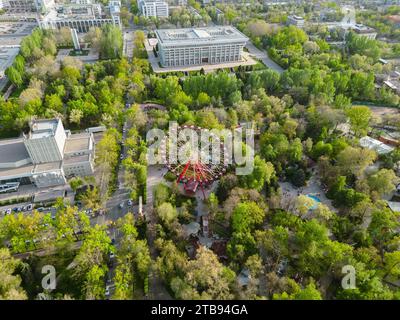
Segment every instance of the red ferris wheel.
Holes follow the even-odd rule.
[[[200,187],[205,199],[204,188],[210,185],[221,177],[226,171],[228,165],[228,161],[226,149],[224,145],[215,134],[206,129],[196,126],[182,125],[184,126],[177,126],[173,134],[177,137],[181,136],[181,133],[187,134],[194,133],[199,137],[205,132],[211,141],[217,141],[217,150],[213,149],[213,143],[202,145],[200,137],[195,144],[189,144],[185,141],[178,139],[171,140],[172,136],[168,135],[164,138],[161,147],[161,156],[169,171],[176,175],[177,179],[177,183],[182,183],[185,193],[194,195]],[[178,158],[170,157],[170,153],[174,151],[178,153]],[[213,151],[219,153],[219,157],[212,158]],[[179,160],[179,155],[183,155],[184,160]],[[176,161],[171,161],[172,158]]]

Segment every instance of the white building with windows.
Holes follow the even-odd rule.
[[[305,22],[304,18],[296,15],[291,15],[287,17],[287,24],[289,25],[293,25],[300,28],[303,27],[304,27]]]
[[[143,16],[148,17],[167,18],[169,15],[169,7],[167,2],[159,0],[138,0],[138,6],[139,10]]]
[[[243,48],[249,39],[243,34],[235,28],[231,26],[217,26],[219,27],[196,28],[174,29],[162,29],[156,30],[156,36],[158,40],[158,49],[161,65],[164,67],[187,66],[210,64],[216,64],[242,61],[242,56]]]
[[[376,38],[377,34],[376,30],[373,28],[366,26],[362,24],[357,24],[352,27],[352,31],[354,31],[357,35],[365,37],[372,40]]]
[[[73,2],[66,4],[54,6],[50,9],[46,11],[47,12],[39,17],[39,25],[43,28],[58,29],[63,27],[67,27],[75,29],[79,32],[88,32],[91,27],[101,27],[106,24],[112,24],[121,27],[120,14],[120,10],[121,2],[116,0],[111,0],[108,6],[103,7],[100,3],[94,3],[90,0],[74,0]]]
[[[77,134],[71,134],[68,130],[64,130],[63,124],[60,119],[53,119],[49,120],[36,120],[31,123],[30,132],[19,138],[4,140],[0,140],[0,186],[9,184],[11,182],[18,182],[22,184],[28,184],[32,183],[39,187],[47,187],[65,184],[68,177],[79,176],[88,176],[94,174],[94,143],[93,134],[88,132]]]

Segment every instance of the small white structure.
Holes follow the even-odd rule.
[[[296,15],[291,15],[287,17],[287,24],[289,25],[293,25],[299,27],[303,27],[305,23],[305,22],[304,18]]]
[[[364,136],[366,137],[361,138],[359,142],[361,147],[367,148],[373,150],[374,150],[379,154],[386,154],[392,152],[394,149],[394,147],[387,145],[380,141],[376,139],[372,138],[368,136]]]
[[[361,36],[365,37],[369,39],[375,39],[377,35],[377,34],[376,30],[370,27],[366,26],[362,24],[356,24],[352,29],[355,33]]]
[[[387,202],[387,203],[390,209],[394,212],[400,212],[400,202],[388,201]]]

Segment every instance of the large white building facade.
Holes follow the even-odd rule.
[[[154,17],[165,18],[169,16],[169,7],[167,2],[159,0],[138,0],[138,6],[139,10],[143,16],[148,17]]]
[[[158,51],[161,65],[165,67],[188,66],[210,64],[216,64],[242,61],[243,48],[249,39],[243,34],[232,26],[217,26],[219,27],[197,28],[175,29],[162,29],[156,30],[156,34],[158,41]]]
[[[0,140],[0,186],[12,182],[18,182],[27,184],[32,183],[39,187],[47,187],[66,184],[67,178],[75,176],[88,176],[94,174],[94,143],[93,134],[88,132],[77,134],[72,134],[67,130],[65,130],[60,119],[53,119],[51,120],[37,120],[32,122],[30,132],[20,138],[5,140]]]
[[[54,5],[54,0],[0,0],[0,9],[4,9],[6,11],[10,13],[24,13],[39,12],[43,12],[47,9],[46,8]]]
[[[43,28],[58,29],[63,27],[67,27],[75,29],[79,32],[88,32],[91,27],[101,27],[106,24],[112,24],[121,27],[120,12],[121,2],[117,0],[111,0],[108,5],[109,6],[103,7],[100,3],[95,3],[90,0],[72,0],[70,3],[51,7],[39,18],[39,25]]]

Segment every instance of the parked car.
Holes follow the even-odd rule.
[[[11,214],[12,211],[11,208],[9,208],[5,210],[5,214]]]
[[[121,204],[120,202],[119,207],[121,210],[124,206],[124,204],[122,203]]]
[[[109,286],[106,286],[105,292],[105,296],[107,297],[110,296],[110,290]]]
[[[29,211],[33,210],[34,207],[33,204],[28,204],[27,207],[28,212]]]
[[[133,204],[133,202],[130,198],[127,202],[128,206],[132,206]]]

